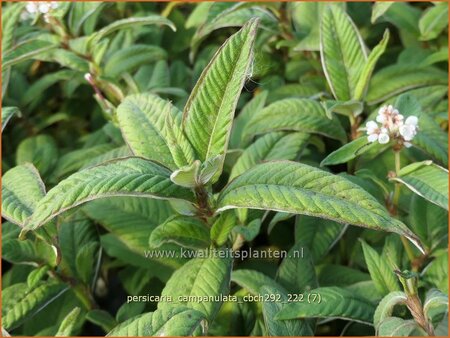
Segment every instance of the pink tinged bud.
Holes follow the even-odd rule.
[[[378,140],[380,144],[387,144],[389,142],[390,138],[388,134],[386,133],[380,133],[378,137]]]
[[[84,76],[84,77],[88,83],[89,82],[92,85],[94,85],[94,80],[91,74],[90,73],[86,73]]]
[[[378,115],[376,118],[376,120],[377,122],[382,124],[385,123],[386,119],[385,115]]]

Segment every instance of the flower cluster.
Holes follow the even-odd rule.
[[[49,15],[51,11],[57,8],[58,8],[58,3],[54,1],[48,1],[44,2],[28,2],[25,8],[25,12],[21,15],[23,20],[34,17],[39,14],[42,14],[46,22],[49,22]]]
[[[375,142],[377,141],[381,144],[387,144],[391,139],[395,139],[400,143],[407,147],[411,146],[410,140],[411,141],[417,133],[418,127],[418,118],[415,116],[409,116],[404,121],[404,116],[396,109],[391,105],[380,107],[376,120],[377,121],[367,121],[365,129],[367,133],[369,142]]]

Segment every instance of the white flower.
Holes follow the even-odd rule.
[[[45,2],[28,2],[26,6],[25,7],[25,11],[21,16],[22,19],[27,19],[31,17],[34,17],[39,14],[43,14],[45,22],[49,22],[49,16],[52,10],[57,9],[59,5],[57,2],[53,1],[47,1]]]
[[[404,141],[411,141],[417,133],[418,125],[418,118],[415,116],[409,116],[405,121],[399,128],[399,132],[402,137],[403,137]]]
[[[388,133],[387,129],[383,128],[382,129],[379,135],[378,136],[378,142],[381,144],[386,144],[390,141],[390,137]]]

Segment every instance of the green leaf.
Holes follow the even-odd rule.
[[[374,3],[372,8],[371,23],[374,24],[380,16],[381,17],[387,11],[394,2],[392,1],[384,1],[382,2],[376,2]]]
[[[216,178],[220,177],[220,172],[222,168],[222,165],[224,161],[224,156],[225,155],[222,154],[209,158],[201,164],[200,171],[198,179],[198,184],[205,185],[211,181],[211,183],[215,183]]]
[[[429,201],[447,210],[448,210],[448,171],[442,167],[432,163],[431,161],[424,161],[422,162],[414,163],[402,168],[399,173],[399,176],[390,179],[403,184],[415,193],[423,197]]]
[[[333,165],[345,163],[363,154],[367,151],[372,150],[379,148],[380,152],[385,148],[377,142],[370,143],[365,135],[352,141],[348,143],[336,150],[327,155],[327,157],[320,162],[320,166]]]
[[[363,102],[353,100],[349,101],[332,101],[328,100],[328,101],[321,102],[326,112],[327,116],[331,119],[332,117],[332,113],[338,113],[347,116],[356,116],[360,115],[363,111]]]
[[[194,155],[191,146],[181,130],[181,118],[179,110],[172,105],[168,101],[164,100],[153,94],[146,93],[142,94],[129,96],[120,104],[117,110],[117,115],[120,127],[124,138],[134,154],[156,161],[166,166],[171,169],[176,169],[180,166],[188,165],[192,163],[194,159]],[[166,120],[170,127],[166,126]]]
[[[298,45],[294,47],[295,51],[320,51],[320,25],[318,25],[324,12],[331,3],[332,2],[294,2],[290,4],[289,10],[292,11],[292,19],[295,29],[302,37],[302,39]],[[334,5],[345,9],[345,3],[339,3],[335,2]]]
[[[79,318],[81,310],[79,307],[75,307],[64,319],[61,323],[56,334],[54,335],[57,337],[65,337],[73,335],[76,328],[79,324]]]
[[[47,274],[50,269],[49,266],[45,265],[43,266],[38,268],[30,273],[27,278],[27,284],[29,289],[32,289],[36,287],[39,283]]]
[[[429,252],[440,245],[440,244],[445,242],[447,236],[448,222],[448,214],[446,210],[434,204],[427,201],[423,198],[416,194],[411,199],[409,219],[409,224],[411,228],[419,237],[423,243],[425,243]]]
[[[366,94],[371,77],[376,65],[378,60],[385,51],[389,40],[390,35],[389,30],[386,30],[381,41],[374,48],[369,55],[366,63],[360,75],[357,83],[355,87],[354,99],[359,100],[363,98]]]
[[[245,289],[253,295],[261,295],[261,289],[266,286],[273,288],[282,290],[284,289],[281,285],[271,278],[260,272],[252,270],[244,269],[240,269],[232,272],[231,279],[235,283]]]
[[[213,296],[228,295],[232,265],[232,260],[229,254],[223,258],[219,258],[216,255],[208,257],[198,257],[189,261],[174,273],[167,283],[161,294],[163,296],[171,297],[177,300],[176,306],[170,302],[160,302],[157,309],[164,309],[178,307],[183,304],[190,308],[198,311],[203,314],[210,324],[213,321],[221,305],[221,301],[194,301],[196,297],[205,297],[207,298]],[[189,295],[194,298],[189,300]]]
[[[33,230],[43,225],[58,215],[83,203],[101,198],[113,196],[135,196],[162,199],[193,199],[192,192],[175,185],[169,180],[170,172],[165,168],[153,162],[138,158],[131,157],[112,161],[77,172],[61,182],[52,189],[48,193],[39,203],[34,214],[28,223],[26,229]]]
[[[142,65],[152,63],[159,60],[165,59],[167,58],[167,54],[165,50],[157,46],[135,44],[131,46],[121,49],[114,53],[108,60],[104,68],[105,74],[110,77],[116,77],[124,73],[133,71],[137,69]]]
[[[95,270],[95,264],[97,260],[97,253],[99,249],[99,245],[98,242],[90,242],[81,247],[79,252],[77,252],[76,259],[76,264],[77,276],[79,276],[80,280],[86,284],[90,284],[93,278]]]
[[[231,231],[235,227],[237,223],[237,219],[234,211],[227,212],[221,213],[214,223],[211,228],[210,235],[211,241],[219,246],[225,244]]]
[[[377,334],[380,336],[410,336],[414,330],[418,328],[417,323],[413,320],[406,320],[396,317],[388,317],[380,323]]]
[[[27,60],[32,59],[57,47],[57,45],[51,42],[42,40],[29,40],[24,42],[23,42],[12,49],[5,54],[2,61],[2,65],[3,69],[15,65],[19,63]]]
[[[58,149],[54,138],[48,135],[38,135],[38,136],[27,138],[22,141],[17,148],[16,155],[16,164],[21,165],[27,163],[32,163],[41,174],[45,177],[53,168],[56,163],[58,156]]]
[[[413,96],[409,94],[401,94],[395,101],[394,106],[406,117],[413,115],[419,118],[419,130],[412,143],[416,147],[426,152],[438,161],[447,166],[448,162],[448,137],[447,133],[443,131],[438,123],[428,114],[423,111],[423,109],[417,99]]]
[[[319,318],[337,318],[370,324],[372,323],[373,316],[375,309],[374,305],[368,300],[345,289],[337,287],[322,287],[310,291],[305,294],[305,299],[309,299],[309,301],[288,303],[275,317],[276,320],[283,320],[299,318],[308,318],[312,317]]]
[[[417,237],[402,223],[390,217],[386,210],[369,194],[359,187],[346,179],[307,165],[288,161],[274,161],[255,166],[242,175],[233,180],[220,194],[218,198],[218,212],[233,208],[249,208],[280,211],[314,216],[373,229],[388,231],[407,236],[411,241],[420,247]]]
[[[262,302],[262,311],[267,330],[268,335],[273,336],[311,336],[315,333],[306,322],[294,319],[292,320],[274,320],[275,315],[284,308],[285,304],[288,303],[288,297],[286,291],[281,289],[268,286],[264,286],[259,290],[264,297],[265,301]]]
[[[295,229],[295,241],[303,243],[303,245],[307,246],[311,252],[314,262],[317,262],[324,258],[326,255],[342,236],[346,230],[348,226],[329,220],[303,215],[297,217]]]
[[[374,315],[373,323],[376,329],[379,325],[384,319],[391,317],[395,306],[401,304],[405,304],[407,299],[406,294],[402,291],[394,291],[389,293],[381,300],[376,309]]]
[[[89,311],[86,315],[86,319],[91,322],[103,328],[104,331],[107,332],[111,331],[117,324],[116,320],[113,318],[111,314],[104,310],[96,309]]]
[[[104,8],[105,3],[98,1],[94,2],[85,2],[77,4],[72,6],[68,16],[68,25],[72,33],[76,36],[78,36],[82,30],[83,26],[85,26],[89,23],[89,19],[95,17],[101,10],[103,6]]]
[[[245,131],[246,126],[251,119],[252,115],[263,109],[268,95],[268,91],[263,91],[252,98],[242,109],[234,120],[230,140],[230,145],[231,149],[246,146],[243,143],[242,136],[244,129]]]
[[[445,313],[448,309],[448,303],[449,303],[447,295],[436,289],[432,289],[427,292],[426,298],[424,302],[423,309],[424,315],[428,318],[432,318],[431,313],[430,313],[433,309],[441,307],[444,311]]]
[[[183,114],[183,128],[201,161],[226,153],[235,110],[238,98],[248,74],[249,68],[253,58],[253,48],[258,20],[253,18],[238,32],[229,38],[219,49],[201,75],[194,88],[185,106]]]
[[[198,184],[197,178],[198,178],[200,167],[201,164],[199,160],[195,160],[191,165],[186,166],[179,168],[181,169],[176,170],[171,174],[170,178],[172,182],[180,186],[188,188],[195,188]]]
[[[48,305],[50,303],[57,298],[69,288],[64,285],[57,283],[45,283],[31,290],[28,290],[12,302],[3,307],[2,310],[4,313],[2,320],[2,324],[8,331],[18,326]]]
[[[346,134],[339,121],[336,117],[329,118],[321,104],[311,99],[299,99],[293,98],[278,101],[273,103],[254,115],[249,122],[244,132],[244,140],[248,140],[255,135],[266,133],[273,131],[297,131],[309,133],[316,133],[345,142],[346,138]]]
[[[371,79],[368,92],[365,100],[371,105],[384,101],[391,97],[411,89],[419,88],[432,85],[447,85],[447,74],[441,70],[431,67],[426,67],[418,68],[417,65],[411,65],[395,64],[397,65],[388,66],[377,72]]]
[[[36,168],[30,164],[25,164],[13,168],[6,172],[2,179],[2,217],[23,227],[26,221],[32,214],[37,204],[45,195],[45,187]]]
[[[18,107],[2,107],[1,109],[2,131],[3,133],[4,129],[11,118],[15,115],[16,115],[19,117],[21,117],[21,113]]]
[[[47,244],[44,241],[38,240],[33,241],[29,240],[7,239],[9,240],[3,240],[2,247],[3,254],[2,258],[7,261],[14,264],[26,264],[37,265],[48,264],[52,266],[56,266],[56,255],[55,248]]]
[[[345,11],[336,6],[330,6],[324,12],[322,16],[321,27],[321,40],[320,49],[323,69],[329,85],[333,94],[337,100],[344,101],[348,101],[352,99],[357,99],[355,89],[359,78],[367,59],[365,48],[361,37],[355,25]]]
[[[251,20],[255,18],[260,18],[262,27],[272,31],[276,23],[276,19],[272,13],[262,6],[256,6],[259,4],[242,2],[240,3],[214,3],[210,7],[204,23],[197,30],[191,41],[191,49],[190,58],[192,59],[195,55],[198,48],[203,40],[210,34],[216,30],[229,27],[239,27],[243,26]]]
[[[99,40],[118,30],[126,29],[131,28],[137,27],[145,25],[164,25],[170,27],[174,31],[176,31],[176,27],[171,21],[164,17],[157,15],[150,15],[145,17],[134,17],[117,20],[93,34],[91,38],[91,46],[95,46],[95,44],[99,42]]]
[[[236,226],[233,228],[233,232],[238,234],[242,236],[245,241],[251,241],[256,238],[260,231],[261,225],[261,220],[259,219],[253,219],[249,224],[245,226],[241,225]]]
[[[420,36],[420,40],[424,41],[431,40],[437,38],[442,31],[448,26],[448,4],[444,2],[435,5],[427,9],[422,16],[419,21]]]
[[[195,249],[207,248],[210,244],[210,239],[209,230],[206,224],[196,218],[180,217],[175,217],[169,219],[164,223],[155,228],[150,235],[149,244],[151,248],[157,248],[166,243],[174,243],[183,247]]]
[[[25,3],[14,3],[4,7],[2,15],[3,20],[2,21],[2,53],[6,52],[13,46],[14,42],[14,36],[17,31],[16,28],[17,24],[19,23],[21,14],[25,6]]]
[[[318,284],[311,253],[309,249],[304,247],[303,242],[297,242],[289,251],[286,258],[284,258],[277,271],[277,281],[289,291],[293,293],[301,293],[318,287]]]
[[[152,313],[146,313],[130,319],[120,324],[111,331],[109,332],[107,336],[117,337],[120,336],[192,336],[196,330],[200,327],[205,317],[201,312],[182,306],[178,306],[178,307],[159,309]]]
[[[245,149],[232,169],[229,180],[231,180],[240,175],[255,165],[267,161],[281,159],[294,160],[300,152],[307,144],[309,140],[309,134],[298,132],[291,133],[283,132],[273,132],[262,136],[251,145]]]
[[[397,278],[389,264],[384,257],[382,257],[372,248],[368,244],[363,241],[361,241],[363,251],[365,260],[371,277],[374,282],[376,287],[380,294],[385,295],[392,291],[396,291],[400,290]]]
[[[92,161],[99,156],[104,154],[114,149],[113,145],[109,144],[99,144],[91,147],[84,148],[71,151],[67,153],[60,157],[54,170],[52,173],[52,177],[57,178],[62,178],[78,170],[83,167],[88,165]]]
[[[448,294],[448,273],[446,272],[448,264],[448,250],[438,250],[433,254],[434,260],[429,264],[428,264],[424,270],[423,280],[436,286],[440,290]]]
[[[49,59],[55,62],[60,64],[60,65],[82,73],[85,73],[89,71],[89,65],[88,61],[84,58],[71,51],[64,49],[55,49],[50,51],[48,55]]]

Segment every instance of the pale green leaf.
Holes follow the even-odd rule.
[[[137,27],[145,25],[164,25],[170,27],[174,31],[176,31],[176,27],[171,21],[166,18],[162,16],[156,15],[150,15],[145,17],[134,17],[117,20],[93,34],[91,44],[93,47],[101,39],[118,30]]]
[[[74,331],[79,324],[79,319],[81,308],[77,307],[70,311],[61,323],[56,334],[54,335],[57,337],[65,337],[70,336],[74,334]]]
[[[375,309],[374,305],[368,300],[345,289],[337,287],[322,287],[310,291],[305,294],[306,298],[310,297],[310,301],[302,302],[294,302],[287,305],[275,316],[275,319],[282,319],[307,318],[311,317],[322,318],[336,318],[371,324],[372,322]]]
[[[10,3],[9,6],[5,6],[2,10],[2,53],[6,52],[13,46],[14,42],[14,36],[17,31],[16,28],[17,24],[19,23],[21,14],[26,4],[22,2],[18,2],[16,3]]]
[[[5,54],[2,61],[2,65],[3,69],[15,65],[19,63],[36,57],[57,47],[57,45],[51,42],[42,40],[30,40],[21,43],[10,50]]]
[[[172,275],[162,292],[161,296],[169,296],[178,301],[176,305],[170,302],[160,302],[157,309],[162,309],[178,307],[183,304],[190,308],[201,312],[206,318],[208,322],[212,322],[218,311],[221,305],[220,301],[211,300],[201,301],[196,301],[195,297],[207,297],[224,295],[228,295],[232,265],[232,260],[230,255],[225,251],[225,257],[218,258],[216,255],[208,257],[198,257],[191,260],[184,265]],[[194,299],[189,299],[189,296],[194,297]],[[183,297],[186,297],[184,301]]]
[[[131,157],[107,162],[98,166],[86,169],[76,173],[61,182],[52,189],[48,193],[39,203],[31,219],[25,229],[33,230],[43,225],[58,215],[83,203],[101,198],[115,196],[132,196],[165,199],[193,199],[192,192],[175,185],[170,181],[170,172],[165,168],[153,162],[138,158]]]
[[[323,12],[321,23],[321,42],[320,47],[322,66],[326,77],[335,98],[341,101],[347,101],[356,98],[355,88],[359,78],[367,59],[365,47],[361,37],[355,25],[345,11],[336,6],[330,6]]]
[[[201,326],[202,322],[205,318],[201,312],[182,306],[159,309],[154,312],[146,313],[130,319],[120,324],[110,331],[107,336],[117,337],[120,336],[192,336],[197,329]]]
[[[104,310],[98,309],[94,309],[89,311],[86,315],[86,319],[92,323],[98,326],[102,327],[105,332],[108,332],[114,328],[117,324],[116,320],[114,319],[110,313]]]
[[[227,240],[230,233],[237,223],[237,219],[235,214],[233,210],[227,212],[221,213],[214,223],[211,228],[210,235],[211,241],[215,243],[219,246],[224,245]]]
[[[199,173],[200,168],[200,164],[201,164],[199,160],[195,160],[191,165],[185,166],[180,168],[174,171],[170,176],[171,181],[176,184],[183,187],[190,188],[195,188],[198,184],[197,180]]]
[[[339,140],[343,142],[347,139],[345,131],[336,117],[330,119],[327,115],[325,110],[320,103],[310,99],[299,99],[293,98],[291,99],[286,99],[275,102],[253,115],[244,132],[244,140],[248,140],[255,135],[266,133],[273,131],[297,131],[309,133],[315,133]]]
[[[56,163],[58,156],[58,149],[55,141],[53,137],[49,135],[40,135],[28,138],[27,138],[22,141],[17,148],[16,153],[16,164],[21,165],[27,163],[32,163],[41,175],[45,177],[53,168]]]
[[[2,319],[2,324],[5,328],[10,330],[15,328],[41,310],[58,297],[68,289],[65,285],[57,283],[45,283],[31,290],[28,290],[18,298],[14,300],[13,304],[8,304],[8,308],[3,308],[5,314]]]
[[[374,151],[372,150],[379,148],[380,153],[384,148],[383,145],[379,144],[378,142],[370,143],[365,135],[352,141],[348,143],[336,150],[327,155],[327,157],[320,162],[320,166],[333,165],[345,163],[370,150]]]
[[[378,254],[375,249],[371,247],[363,241],[361,241],[363,251],[365,260],[371,277],[374,282],[376,287],[380,294],[385,295],[392,291],[396,291],[400,290],[398,280],[393,270],[386,259]]]
[[[399,176],[392,178],[393,181],[396,181],[401,183],[417,194],[423,197],[429,201],[447,210],[448,210],[448,170],[435,164],[430,161],[423,161],[425,162],[414,163],[402,168],[399,173]]]
[[[446,85],[448,81],[447,78],[447,73],[435,68],[427,67],[418,68],[417,65],[411,65],[395,64],[397,65],[388,66],[377,72],[371,79],[368,92],[365,100],[371,105],[384,101],[391,97],[411,89],[419,88],[432,85]]]
[[[283,132],[274,132],[264,135],[256,140],[253,144],[246,148],[232,169],[229,180],[231,180],[257,164],[261,163],[265,161],[281,159],[295,160],[298,155],[307,144],[309,140],[309,134],[298,132],[291,133]]]
[[[413,320],[406,320],[396,317],[388,317],[381,322],[378,328],[377,334],[380,336],[388,336],[393,337],[406,336],[410,336],[414,330],[418,328],[417,323]]]
[[[423,311],[426,317],[428,318],[432,318],[431,313],[430,313],[433,309],[438,308],[442,308],[444,312],[448,311],[448,303],[449,303],[447,295],[436,289],[432,289],[427,292],[427,293],[423,306]]]
[[[198,184],[205,185],[211,181],[211,183],[215,183],[216,177],[218,180],[218,176],[220,176],[220,172],[222,168],[222,165],[224,161],[224,156],[225,155],[222,154],[209,158],[201,164],[200,171],[198,178]]]
[[[27,284],[29,289],[31,289],[37,286],[41,280],[45,277],[50,269],[49,266],[45,265],[41,267],[40,267],[35,270],[32,271],[27,277]]]
[[[15,115],[20,117],[21,115],[19,108],[15,107],[2,107],[1,109],[2,131],[3,133],[4,129],[11,118]]]
[[[389,30],[386,30],[381,41],[374,48],[370,53],[368,57],[367,61],[363,68],[355,87],[355,92],[353,97],[355,100],[359,100],[363,98],[366,94],[371,77],[375,67],[378,60],[385,51],[389,40],[390,35]]]
[[[371,195],[355,184],[346,179],[307,165],[288,161],[274,161],[255,166],[242,175],[233,180],[220,194],[218,198],[218,212],[233,208],[249,208],[280,211],[313,216],[324,218],[347,224],[351,224],[368,228],[393,232],[406,236],[414,243],[420,247],[417,237],[402,223],[390,217],[386,210]]]
[[[376,22],[378,18],[382,16],[389,8],[394,2],[392,1],[384,1],[380,2],[375,2],[373,5],[372,9],[371,22],[372,24]]]
[[[338,113],[347,116],[356,116],[360,115],[363,111],[363,103],[360,101],[350,100],[352,101],[336,101],[326,100],[328,101],[321,102],[329,118],[332,118],[332,113]]]
[[[194,155],[190,145],[181,130],[181,113],[171,103],[152,94],[146,93],[127,97],[120,105],[117,110],[117,115],[120,127],[124,138],[135,155],[144,157],[158,162],[172,169],[177,169],[180,164],[187,165],[192,163]],[[170,119],[171,125],[171,130],[167,127],[165,127],[166,119]]]
[[[2,217],[23,227],[26,221],[32,214],[37,204],[45,195],[45,187],[36,168],[30,164],[27,164],[15,167],[5,173],[2,179]]]
[[[245,225],[238,225],[233,228],[233,232],[239,234],[246,241],[251,241],[256,238],[260,231],[261,225],[261,220],[259,219],[253,219],[249,224]]]
[[[249,67],[253,57],[253,48],[258,20],[254,19],[249,22],[238,32],[229,38],[219,49],[201,75],[186,104],[183,115],[183,128],[201,161],[205,161],[209,158],[226,153],[236,105],[241,91],[248,74]]]
[[[431,40],[437,38],[442,31],[448,26],[448,3],[444,2],[441,2],[427,9],[423,14],[419,21],[419,27],[421,35],[419,39],[424,41]]]
[[[380,302],[377,307],[374,314],[373,323],[376,329],[382,321],[388,317],[391,317],[395,306],[406,303],[407,298],[406,294],[402,291],[393,291],[384,296],[384,297]]]
[[[260,289],[260,293],[264,296],[264,300],[262,303],[262,311],[268,335],[271,336],[312,336],[314,332],[306,322],[294,319],[292,320],[275,320],[274,318],[277,313],[284,308],[285,304],[288,303],[288,297],[285,290],[271,286],[264,286]]]
[[[284,288],[277,282],[271,278],[260,272],[253,270],[244,269],[240,269],[232,272],[231,279],[236,284],[245,289],[253,295],[260,295],[262,287],[266,286],[274,288],[283,290]]]
[[[195,249],[208,248],[210,244],[210,239],[209,230],[206,224],[197,218],[179,217],[175,217],[169,219],[164,223],[155,228],[150,235],[149,243],[150,247],[157,248],[166,243],[174,243],[183,247]]]

